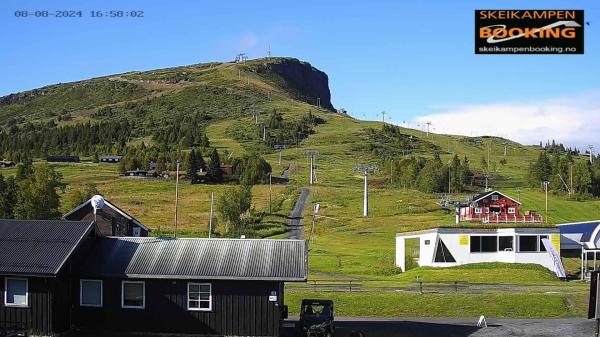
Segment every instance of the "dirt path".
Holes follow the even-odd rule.
[[[310,195],[310,190],[307,188],[302,188],[299,196],[292,211],[289,216],[289,223],[286,229],[288,239],[303,239],[303,233],[304,229],[303,224],[304,211],[307,205],[307,202]]]

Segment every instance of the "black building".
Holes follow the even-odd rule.
[[[71,326],[70,311],[72,292],[71,284],[73,279],[72,268],[80,263],[81,256],[92,244],[91,240],[96,236],[95,226],[90,222],[81,222],[50,220],[46,221],[0,220],[0,295],[0,327],[20,325],[28,329],[47,334],[56,331],[65,331]]]
[[[14,167],[15,165],[15,163],[11,161],[8,161],[0,160],[0,168],[7,168]]]
[[[99,161],[105,163],[118,163],[122,160],[123,156],[115,155],[104,155],[99,157]]]
[[[79,221],[95,221],[98,228],[103,236],[124,236],[147,237],[150,231],[145,225],[112,203],[104,199],[104,206],[95,213],[90,199],[75,208],[63,216],[64,220]]]
[[[77,156],[48,156],[47,158],[47,162],[80,162],[80,158]]]
[[[0,276],[4,281],[1,290],[11,302],[0,307],[0,318],[4,324],[20,322],[32,329],[45,333],[60,332],[72,327],[83,329],[134,332],[183,333],[207,335],[278,336],[282,319],[288,313],[284,305],[284,282],[304,282],[307,277],[307,251],[305,241],[294,240],[212,239],[173,239],[118,237],[97,237],[95,227],[92,223],[63,221],[40,222],[30,221],[4,220],[0,226],[0,242],[3,252],[0,256]]]

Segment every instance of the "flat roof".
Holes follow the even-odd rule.
[[[491,233],[505,233],[509,232],[522,233],[560,233],[559,229],[552,227],[520,227],[498,228],[464,228],[458,227],[454,228],[450,227],[440,227],[429,229],[423,230],[397,233],[395,237],[410,236],[433,233],[448,234],[468,234]]]

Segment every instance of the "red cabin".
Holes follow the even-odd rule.
[[[537,223],[542,222],[542,217],[534,211],[527,211],[525,215],[520,213],[520,202],[498,191],[488,191],[475,196],[468,202],[458,207],[459,217],[459,221],[471,221],[487,223]]]

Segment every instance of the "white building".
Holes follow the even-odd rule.
[[[589,279],[591,271],[596,271],[600,269],[600,220],[582,222],[566,223],[557,225],[561,235],[561,244],[562,256],[571,257],[581,256],[581,279]]]
[[[555,260],[542,243],[542,239],[549,239],[556,251],[560,254],[560,234],[557,228],[512,228],[490,229],[452,228],[437,228],[423,231],[400,233],[396,235],[396,264],[402,271],[406,271],[406,259],[412,258],[416,260],[419,266],[446,267],[476,263],[492,262],[515,263],[530,263],[542,265],[552,271],[556,271]]]

